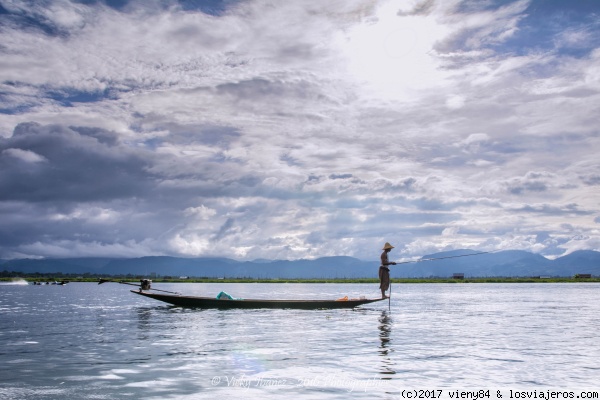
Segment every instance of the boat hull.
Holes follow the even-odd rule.
[[[333,309],[352,308],[371,303],[383,300],[384,299],[362,299],[336,300],[278,300],[256,299],[235,299],[229,300],[204,297],[159,294],[142,291],[137,291],[131,290],[131,292],[140,295],[171,304],[177,306],[193,308],[243,309],[271,308],[274,309]]]

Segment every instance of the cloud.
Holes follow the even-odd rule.
[[[32,151],[28,150],[24,150],[17,148],[9,148],[2,151],[2,155],[9,156],[27,163],[37,163],[41,162],[46,161],[46,158]]]
[[[312,1],[275,4],[255,0],[246,2],[123,2],[118,6],[102,2],[4,3],[0,21],[0,216],[0,257],[79,255],[228,255],[245,258],[305,258],[341,254],[376,260],[381,243],[394,241],[399,258],[455,248],[520,248],[554,256],[580,248],[597,249],[598,175],[600,80],[596,27],[587,4],[544,5],[536,1],[486,2]]]
[[[3,172],[0,178],[0,199],[11,201],[81,201],[104,200],[127,197],[133,194],[144,195],[148,183],[153,177],[144,169],[147,164],[142,153],[126,147],[113,145],[63,126],[44,126],[34,123],[25,123],[17,126],[12,137],[0,143],[0,166]],[[19,164],[10,161],[16,156],[31,163],[39,164],[31,168],[24,168]]]
[[[448,97],[446,101],[446,105],[448,108],[453,110],[462,108],[465,104],[466,100],[464,96],[458,95],[452,95]]]

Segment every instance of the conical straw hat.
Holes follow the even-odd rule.
[[[392,249],[395,247],[393,246],[388,242],[386,242],[383,248],[383,250]]]

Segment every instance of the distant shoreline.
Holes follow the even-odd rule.
[[[433,283],[571,283],[592,282],[596,283],[600,282],[600,277],[583,278],[567,277],[552,277],[548,278],[532,277],[474,277],[472,278],[459,279],[445,278],[393,278],[391,283],[406,284]],[[360,279],[265,279],[239,278],[225,278],[221,279],[209,278],[169,279],[163,279],[159,278],[152,278],[153,283],[326,283],[355,284],[379,284],[378,279],[372,279],[368,278]],[[43,277],[1,277],[0,281],[5,282],[9,282],[17,280],[25,280],[29,282],[51,282],[57,281],[78,282],[98,282],[98,278],[76,278],[61,276],[56,276],[55,278]],[[139,282],[140,277],[110,277],[115,282],[123,281],[126,282]]]

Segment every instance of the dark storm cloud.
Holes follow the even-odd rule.
[[[43,126],[36,123],[22,123],[16,127],[12,137],[0,140],[0,199],[15,201],[21,200],[50,202],[55,201],[95,201],[140,196],[145,196],[152,187],[154,177],[147,171],[148,163],[141,151],[118,145],[113,134],[97,129],[70,128],[57,125]]]
[[[592,186],[596,186],[600,185],[600,174],[587,174],[589,175],[582,176],[580,177],[583,182],[587,185]]]
[[[329,179],[335,180],[338,179],[349,179],[353,177],[353,175],[351,174],[331,174],[329,177]]]
[[[228,218],[222,226],[220,227],[218,232],[214,235],[212,239],[213,241],[217,241],[222,239],[228,235],[230,235],[232,230],[234,226],[235,220],[232,218]]]
[[[507,190],[512,194],[517,195],[521,195],[527,192],[547,192],[553,185],[553,183],[556,179],[556,175],[544,172],[529,172],[523,177],[515,178],[507,183]]]

